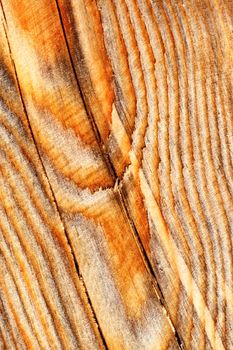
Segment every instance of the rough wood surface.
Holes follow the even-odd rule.
[[[1,0],[0,15],[0,293],[0,349],[159,349],[233,349],[233,263],[232,248],[233,226],[233,115],[232,103],[233,67],[233,1],[224,0]]]

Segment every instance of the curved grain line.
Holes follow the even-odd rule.
[[[195,174],[193,165],[194,157],[191,136],[191,131],[189,118],[189,114],[191,115],[192,111],[187,103],[185,114],[186,116],[183,125],[184,131],[181,140],[182,154],[184,166],[183,171],[184,175],[185,187],[192,212],[198,227],[199,233],[200,231],[199,237],[202,243],[203,251],[207,268],[207,284],[208,288],[206,292],[208,306],[212,315],[215,315],[215,298],[214,300],[216,278],[215,277],[215,273],[216,265],[213,259],[212,253],[213,251],[213,244],[209,236],[207,223],[206,222],[206,218],[202,209],[199,194],[195,182]],[[184,8],[176,3],[173,5],[177,8],[176,12],[182,29],[182,35],[184,38],[185,48],[185,57],[187,57],[186,62],[190,62],[190,67],[194,65],[193,56],[194,54],[193,49],[192,38],[184,12]],[[190,89],[192,85],[190,82],[193,81],[192,75],[187,77],[187,99],[190,100]],[[187,134],[188,136],[187,140],[185,141]]]
[[[153,9],[162,40],[161,44],[162,44],[164,55],[164,65],[165,73],[163,85],[157,84],[158,86],[160,119],[158,128],[159,148],[160,161],[159,166],[159,170],[160,202],[161,210],[171,233],[176,242],[178,248],[188,268],[192,271],[192,259],[190,247],[189,245],[182,226],[176,214],[175,205],[175,199],[172,188],[173,187],[171,175],[172,167],[172,144],[170,143],[171,133],[171,119],[172,121],[171,107],[173,92],[175,93],[176,76],[172,73],[176,69],[174,61],[173,41],[172,34],[169,29],[168,22],[161,3],[153,3]],[[193,314],[193,307],[191,303],[187,301],[187,296],[182,286],[180,290],[179,301],[176,312],[178,317],[175,322],[179,330],[179,326],[183,327],[183,322],[179,319],[184,312],[182,305],[186,304],[186,312]],[[181,333],[192,327],[194,317],[185,317],[186,321],[186,330],[181,330]],[[166,98],[161,99],[162,95],[166,93]]]
[[[51,328],[47,326],[43,328],[42,323],[38,322],[40,318],[35,312],[32,303],[32,299],[27,299],[27,295],[25,286],[23,280],[23,274],[20,275],[17,265],[11,261],[12,257],[11,258],[12,253],[9,253],[9,249],[6,242],[4,238],[1,241],[1,246],[0,251],[2,256],[5,261],[5,266],[6,264],[7,269],[11,276],[20,300],[22,305],[22,308],[26,316],[28,323],[33,331],[34,335],[37,339],[40,347],[45,348],[49,346],[48,340],[50,340],[51,344],[55,344],[48,332]],[[47,334],[45,338],[43,333]],[[56,346],[58,346],[58,342],[56,342]],[[22,281],[19,283],[20,279]],[[1,228],[2,230],[2,223]]]
[[[34,334],[31,324],[27,322],[27,316],[26,314],[15,285],[13,280],[6,268],[3,257],[1,255],[0,260],[1,264],[0,265],[1,274],[5,277],[0,280],[1,288],[5,296],[2,296],[2,300],[7,311],[8,315],[11,314],[10,318],[13,319],[19,331],[23,337],[23,341],[28,348],[32,348],[39,349],[39,343],[37,339]]]
[[[23,343],[18,333],[16,339],[12,331],[12,323],[12,319],[11,322],[8,318],[8,316],[4,307],[1,295],[1,292],[0,294],[0,312],[1,310],[0,317],[0,328],[2,332],[3,337],[3,341],[6,349],[13,349],[15,346],[15,349],[19,349],[19,347],[20,345],[22,349],[26,349],[26,347]],[[18,341],[15,340],[17,339]]]
[[[24,223],[24,233],[23,237],[21,232],[22,228],[20,227],[12,220],[14,222],[10,223],[13,225],[14,229],[18,236],[23,249],[26,253],[28,259],[36,274],[34,277],[37,276],[39,285],[46,300],[46,302],[49,307],[51,311],[50,312],[53,316],[56,328],[61,332],[61,339],[64,346],[68,343],[69,344],[72,338],[71,334],[63,336],[62,332],[63,327],[61,321],[58,316],[56,310],[59,310],[61,313],[61,307],[63,306],[58,307],[58,306],[55,307],[54,303],[60,304],[60,302],[56,300],[56,293],[54,288],[52,288],[54,294],[53,299],[49,295],[46,288],[45,281],[42,279],[45,278],[41,276],[41,271],[46,269],[45,263],[40,267],[35,258],[35,254],[37,257],[37,261],[40,257],[38,253],[38,247],[36,251],[37,252],[33,252],[28,243],[30,242],[29,239],[25,240],[26,236],[26,228]],[[19,216],[14,211],[13,206],[10,213],[9,208],[5,207],[6,212],[8,217],[11,217],[13,213],[15,218]],[[71,333],[71,331],[66,324],[65,332]],[[68,317],[63,316],[64,320]],[[13,194],[12,197],[13,199]],[[51,283],[52,279],[50,282]]]

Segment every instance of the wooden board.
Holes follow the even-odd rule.
[[[1,0],[0,89],[0,253],[0,348],[5,349],[159,349],[233,349],[233,270],[232,245],[233,223],[233,182],[232,67],[233,63],[232,28],[233,5],[230,1],[210,0],[157,0]]]

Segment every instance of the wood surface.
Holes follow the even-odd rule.
[[[214,350],[233,349],[233,104],[233,0],[0,0],[0,280],[0,349],[103,349],[150,350],[177,349]]]

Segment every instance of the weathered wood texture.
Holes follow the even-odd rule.
[[[0,273],[0,349],[161,349],[233,349],[233,263],[232,248],[233,226],[233,110],[232,106],[233,64],[233,1],[214,0],[1,0],[0,19]]]

